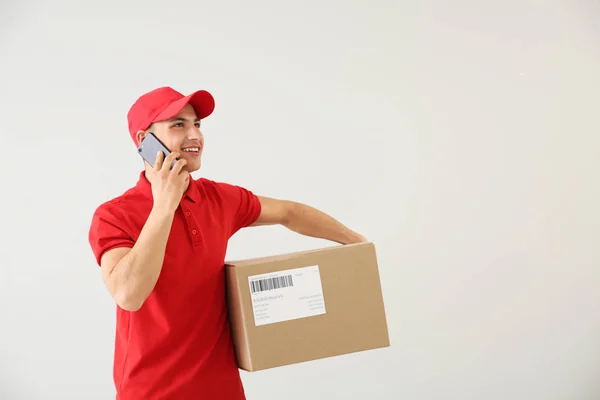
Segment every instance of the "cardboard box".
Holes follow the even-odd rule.
[[[248,371],[255,371],[367,350],[385,347],[390,345],[375,248],[372,243],[362,243],[239,261],[227,262],[225,267],[230,321],[239,368]]]

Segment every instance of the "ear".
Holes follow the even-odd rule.
[[[135,136],[137,145],[139,145],[145,137],[147,134],[147,132],[143,130],[138,130]]]

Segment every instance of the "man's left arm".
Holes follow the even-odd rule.
[[[261,196],[257,196],[260,201],[261,211],[259,217],[251,226],[273,225],[278,224],[283,226],[294,232],[307,236],[328,240],[342,244],[349,244],[362,242],[366,242],[365,238],[347,227],[336,219],[313,207],[297,202],[286,200],[282,200]]]

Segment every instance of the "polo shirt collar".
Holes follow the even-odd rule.
[[[138,181],[136,185],[137,189],[148,198],[152,199],[152,190],[151,185],[148,179],[146,178],[144,169],[142,170],[139,175]],[[183,197],[189,199],[193,202],[198,202],[200,199],[200,194],[197,186],[194,179],[190,175],[190,179],[188,187]]]

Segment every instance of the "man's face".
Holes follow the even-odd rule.
[[[187,162],[184,169],[191,173],[199,169],[201,165],[201,157],[204,145],[204,139],[200,129],[200,121],[197,117],[192,106],[188,104],[178,115],[169,120],[154,123],[148,130],[138,132],[138,141],[142,140],[146,133],[152,132],[170,151],[179,151],[181,155]]]

